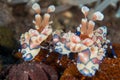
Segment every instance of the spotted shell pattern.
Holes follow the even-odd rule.
[[[49,35],[52,33],[52,28],[47,28],[51,26],[46,26],[40,34],[37,30],[31,29],[27,32],[26,33],[21,35],[20,41],[22,48],[21,50],[22,56],[25,62],[26,61],[30,61],[34,59],[36,55],[40,52],[41,47],[40,46],[41,42],[43,42],[48,36]]]
[[[54,37],[53,35],[53,40],[56,39],[58,39],[58,40],[55,44],[55,51],[63,55],[67,54],[68,55],[70,54],[68,53],[74,52],[72,53],[78,52],[77,65],[78,70],[84,75],[87,76],[91,76],[95,75],[96,70],[100,69],[99,68],[99,65],[101,62],[104,56],[105,56],[106,50],[103,46],[105,42],[103,41],[106,41],[106,37],[105,39],[107,33],[107,29],[104,25],[104,27],[101,27],[94,31],[94,34],[97,34],[92,37],[96,38],[96,40],[92,40],[92,38],[87,38],[83,40],[82,41],[79,37],[79,40],[75,41],[74,40],[74,38],[72,38],[73,40],[73,41],[69,40],[69,41],[66,40],[63,44],[63,41],[59,40],[59,38],[58,37]],[[72,36],[71,37],[76,37],[76,35]],[[55,35],[57,35],[56,33]]]
[[[83,50],[78,53],[77,66],[78,70],[84,75],[87,76],[91,76],[95,75],[96,70],[100,69],[99,68],[99,65],[101,62],[104,56],[105,56],[106,50],[103,46],[104,44],[104,42],[100,42],[105,40],[103,37],[104,34],[106,34],[106,27],[102,27],[98,28],[95,32],[96,33],[100,36],[96,36],[96,41],[95,41],[89,46],[88,46],[84,44],[86,47],[87,48]],[[98,32],[99,30],[103,32],[100,33]],[[102,40],[98,42],[97,43],[98,40]],[[90,41],[88,44],[91,43]],[[101,37],[100,39],[98,38]]]

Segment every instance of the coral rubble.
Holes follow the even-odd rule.
[[[32,63],[26,62],[16,65],[13,65],[9,72],[8,79],[11,80],[57,80],[58,79],[57,72],[50,66],[46,65],[42,63],[30,62]]]

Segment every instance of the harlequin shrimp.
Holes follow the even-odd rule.
[[[22,57],[24,60],[25,61],[29,61],[33,60],[38,53],[39,53],[41,48],[45,48],[39,45],[43,42],[43,41],[47,39],[48,36],[52,33],[52,29],[51,25],[52,21],[49,21],[50,17],[50,14],[48,13],[53,12],[55,11],[55,7],[52,5],[48,7],[47,13],[44,14],[43,19],[41,15],[40,16],[41,10],[39,4],[35,3],[32,7],[35,12],[36,12],[35,16],[35,20],[33,20],[33,22],[35,25],[35,29],[31,29],[27,32],[25,32],[25,33],[21,35],[20,39],[20,43],[22,47],[21,49]]]
[[[98,28],[99,29],[94,30],[95,24],[95,22],[93,21],[99,20],[97,21],[102,21],[104,17],[104,15],[100,12],[98,11],[93,13],[92,18],[90,20],[87,18],[89,14],[89,8],[85,6],[83,6],[82,9],[83,15],[84,13],[85,18],[82,19],[81,24],[77,27],[76,32],[76,33],[69,32],[62,35],[58,32],[57,31],[53,33],[53,41],[55,46],[54,50],[60,54],[61,55],[68,55],[72,52],[73,53],[78,53],[78,57],[76,63],[77,68],[81,74],[83,74],[85,76],[94,76],[96,71],[97,70],[99,69],[99,65],[102,61],[103,57],[104,57],[108,46],[106,45],[109,44],[110,44],[110,49],[112,50],[113,54],[114,58],[116,58],[116,54],[115,54],[113,49],[112,49],[112,45],[109,40],[106,39],[107,31],[107,27],[103,26]],[[60,57],[58,61],[59,63],[60,61]]]

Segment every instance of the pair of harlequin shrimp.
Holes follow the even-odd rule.
[[[47,37],[51,34],[53,35],[52,40],[54,47],[53,51],[54,51],[60,54],[61,55],[65,55],[69,56],[70,53],[78,53],[78,57],[76,62],[77,68],[80,72],[82,74],[86,76],[94,76],[96,71],[97,70],[99,69],[99,65],[105,55],[107,47],[107,44],[110,43],[110,47],[113,53],[113,56],[116,57],[116,56],[112,48],[110,41],[106,39],[107,29],[105,26],[103,26],[95,30],[94,31],[95,23],[94,21],[99,20],[99,21],[103,20],[104,16],[101,12],[98,11],[94,13],[93,12],[92,19],[90,20],[87,18],[89,13],[89,8],[85,6],[82,7],[82,11],[85,17],[85,18],[82,19],[80,26],[78,26],[75,33],[68,31],[70,32],[64,33],[62,36],[60,32],[56,30],[56,31],[52,33],[52,30],[51,23],[49,20],[50,16],[49,12],[53,12],[55,9],[55,7],[54,6],[50,6],[48,9],[48,13],[45,13],[43,20],[40,14],[40,7],[36,2],[32,7],[35,11],[37,13],[35,16],[35,21],[32,22],[35,24],[35,30],[31,29],[20,37],[20,42],[22,46],[21,53],[23,54],[22,56],[25,61],[29,61],[33,60],[38,53],[39,53],[41,48],[45,48],[39,45],[43,42],[43,41],[47,39]],[[57,62],[59,63],[61,58],[59,56],[59,58]]]

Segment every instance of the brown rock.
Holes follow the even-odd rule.
[[[57,80],[58,79],[57,72],[50,66],[46,65],[42,63],[41,64],[39,63],[34,62],[28,63],[30,62],[25,62],[17,65],[15,65],[10,69],[9,74],[8,76],[9,80]]]
[[[76,65],[72,64],[71,63],[68,67],[68,69],[67,67],[60,79],[61,80],[79,80],[80,79],[81,80],[85,77],[83,76],[79,73],[79,72],[76,67]]]

